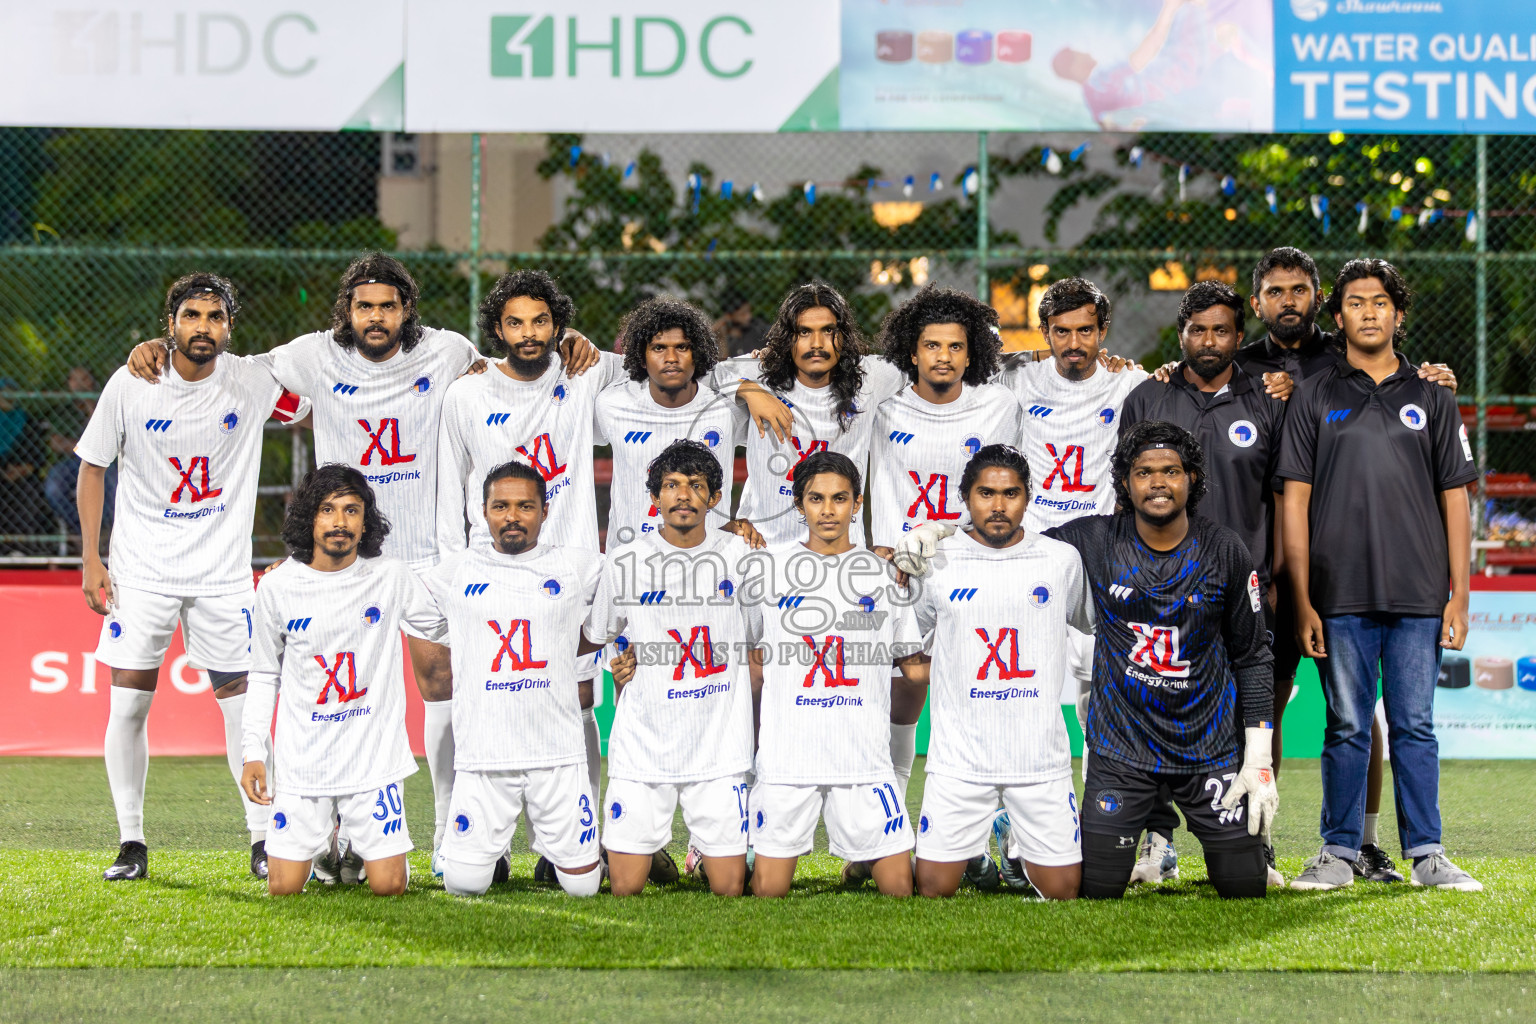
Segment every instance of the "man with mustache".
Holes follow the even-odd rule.
[[[288,505],[282,534],[292,556],[263,576],[253,619],[250,699],[244,711],[242,788],[250,800],[270,807],[268,891],[275,896],[299,893],[311,877],[315,858],[331,852],[338,819],[371,890],[378,895],[401,895],[409,883],[408,853],[413,848],[404,814],[404,779],[417,771],[405,729],[405,694],[399,630],[406,623],[423,636],[441,640],[445,629],[435,603],[414,572],[397,559],[379,556],[390,529],[363,474],[349,465],[325,464],[309,474]],[[270,781],[264,755],[272,736],[275,709],[275,773]]]
[[[596,795],[589,779],[577,669],[599,648],[579,635],[601,572],[601,557],[594,549],[551,544],[544,529],[550,511],[544,474],[524,460],[495,465],[481,480],[480,528],[472,545],[448,555],[424,577],[447,621],[459,694],[454,702],[455,774],[450,810],[451,827],[439,853],[445,888],[456,895],[479,895],[509,870],[505,857],[521,813],[527,811],[531,847],[547,860],[560,887],[573,896],[592,896],[600,887]]]
[[[227,758],[237,785],[241,774],[240,735],[249,666],[252,607],[251,540],[264,421],[269,414],[285,422],[308,414],[306,406],[290,397],[257,360],[225,354],[239,307],[231,282],[211,273],[194,273],[176,280],[165,297],[165,323],[172,346],[164,387],[153,388],[121,368],[110,378],[74,451],[80,457],[77,498],[82,538],[84,595],[90,610],[105,617],[96,658],[111,668],[113,685],[103,753],[120,829],[120,852],[103,876],[108,880],[142,879],[148,872],[148,851],[143,826],[143,805],[148,763],[147,717],[163,660],[179,621],[190,663],[207,671],[224,721]],[[266,814],[242,794],[251,842],[250,872],[266,878]],[[119,467],[108,570],[98,555],[106,472],[115,460]]]
[[[1218,281],[1202,281],[1191,287],[1182,298],[1176,319],[1184,357],[1166,384],[1154,379],[1146,380],[1127,396],[1120,419],[1119,436],[1124,437],[1135,425],[1147,421],[1172,422],[1190,431],[1200,442],[1206,455],[1206,492],[1202,507],[1205,514],[1235,531],[1252,556],[1265,602],[1266,627],[1272,636],[1275,628],[1269,568],[1275,546],[1275,472],[1281,442],[1285,402],[1264,392],[1263,382],[1238,368],[1233,361],[1243,336],[1243,303],[1233,288]],[[1146,821],[1147,832],[1131,882],[1157,882],[1177,877],[1171,842],[1178,818],[1169,804],[1159,804]],[[1274,863],[1273,845],[1264,835],[1268,885],[1285,885]]]

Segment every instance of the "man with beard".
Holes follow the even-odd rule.
[[[1123,439],[1139,422],[1168,421],[1189,430],[1200,442],[1206,454],[1205,514],[1236,532],[1252,556],[1261,594],[1270,594],[1269,568],[1274,547],[1275,472],[1281,441],[1285,402],[1264,392],[1262,382],[1237,368],[1232,361],[1242,337],[1243,309],[1241,299],[1231,287],[1215,280],[1197,283],[1184,294],[1176,321],[1185,357],[1166,384],[1148,379],[1128,395],[1121,414],[1119,434]],[[1170,804],[1158,804],[1147,818],[1147,831],[1131,881],[1158,882],[1174,876],[1162,866],[1172,857],[1172,834],[1179,820]],[[1275,866],[1272,842],[1264,835],[1268,885],[1285,884]],[[1274,608],[1267,601],[1264,610],[1271,635],[1274,631]]]
[[[91,610],[105,617],[96,658],[112,670],[111,702],[103,752],[120,830],[120,852],[103,876],[109,881],[146,877],[149,855],[143,828],[143,805],[148,763],[147,718],[164,657],[179,621],[190,663],[208,671],[224,722],[228,765],[238,786],[243,765],[240,735],[250,659],[251,613],[255,599],[251,570],[251,537],[265,417],[271,414],[284,421],[306,413],[255,359],[224,355],[238,309],[234,287],[216,274],[194,273],[174,282],[164,306],[172,346],[164,388],[152,388],[121,367],[109,380],[74,451],[80,459],[77,499],[82,535],[84,595]],[[251,873],[266,877],[266,813],[242,794],[251,841]],[[98,555],[106,470],[116,460],[119,468],[108,570]]]

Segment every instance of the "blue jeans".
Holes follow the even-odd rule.
[[[1443,851],[1438,796],[1438,744],[1434,733],[1432,710],[1441,652],[1438,644],[1441,626],[1440,617],[1372,613],[1322,618],[1327,658],[1317,659],[1327,706],[1325,739],[1322,757],[1323,797],[1320,828],[1327,852],[1348,860],[1357,859],[1362,840],[1365,796],[1378,673],[1385,705],[1399,834],[1404,857],[1416,857]]]

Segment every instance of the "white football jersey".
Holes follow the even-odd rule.
[[[490,546],[483,510],[483,480],[493,468],[517,458],[532,464],[544,478],[549,511],[540,535],[540,544],[598,550],[595,486],[592,463],[594,414],[597,395],[622,376],[622,357],[605,351],[596,366],[576,377],[567,376],[557,357],[547,372],[531,383],[512,379],[495,360],[485,373],[460,378],[446,394],[438,450],[442,469],[438,483],[438,545],[443,554],[466,548],[464,521],[469,523],[468,546]]]
[[[756,772],[758,781],[772,784],[837,785],[888,780],[894,772],[888,746],[892,663],[922,649],[908,591],[895,585],[889,564],[866,548],[856,548],[837,556],[816,555],[799,542],[769,549],[744,584],[746,601],[762,606],[765,659]]]
[[[1019,408],[1011,393],[1005,387],[989,384],[974,387],[963,384],[961,394],[955,401],[938,406],[919,397],[909,386],[879,405],[870,448],[872,544],[893,548],[904,532],[925,521],[942,521],[963,529],[970,521],[959,490],[961,477],[968,460],[982,447],[996,443],[1015,445],[1019,439]]]
[[[650,500],[647,478],[649,464],[673,441],[685,438],[699,441],[709,446],[723,470],[722,500],[709,515],[710,526],[717,528],[729,520],[734,482],[735,451],[746,415],[732,399],[719,395],[702,382],[693,400],[679,408],[664,408],[651,397],[648,381],[627,380],[602,392],[596,399],[594,443],[612,445],[612,474],[606,544],[609,550],[655,532],[662,520]]]
[[[436,563],[437,442],[442,405],[448,387],[480,354],[464,336],[448,330],[423,327],[421,340],[410,352],[400,351],[382,363],[371,362],[353,349],[338,346],[329,330],[308,334],[257,357],[288,390],[311,399],[314,405],[314,439],[316,464],[340,463],[358,468],[368,480],[391,527],[382,551],[419,569]]]
[[[212,373],[201,381],[187,382],[170,365],[158,385],[136,379],[122,366],[110,378],[74,451],[83,461],[102,468],[120,462],[108,563],[115,583],[168,596],[218,595],[243,591],[251,585],[252,531],[265,419],[274,412],[283,389],[259,362],[225,353],[216,359]]]
[[[405,697],[400,626],[405,622],[430,639],[441,639],[445,631],[441,614],[415,573],[396,558],[357,558],[349,568],[327,573],[290,558],[263,576],[257,591],[251,642],[250,690],[258,698],[247,707],[242,744],[246,760],[262,760],[272,698],[280,696],[273,743],[274,789],[306,797],[339,796],[379,788],[417,771],[405,731]]]
[[[748,651],[762,639],[762,607],[742,600],[739,588],[754,556],[741,538],[715,530],[698,547],[681,550],[653,532],[633,543],[610,549],[585,631],[589,641],[606,645],[622,635],[637,657],[636,675],[624,688],[616,706],[608,749],[609,777],[640,782],[677,784],[709,780],[744,772],[752,767],[753,717]]]
[[[1115,497],[1109,464],[1118,440],[1120,410],[1128,394],[1149,375],[1143,370],[1127,369],[1115,374],[1100,366],[1084,381],[1071,381],[1061,375],[1052,359],[1020,364],[1005,371],[999,379],[1012,389],[1022,411],[1022,448],[1031,470],[1031,498],[1024,522],[1025,529],[1035,533],[1086,515],[1113,513]]]
[[[933,660],[930,681],[931,736],[926,770],[970,782],[1023,786],[1071,775],[1070,747],[1059,702],[1060,683],[1072,653],[1068,624],[1086,632],[1093,629],[1090,593],[1076,548],[1029,532],[1014,546],[996,550],[961,531],[939,543],[928,574],[916,583],[915,614]]]
[[[449,555],[422,576],[447,619],[454,683],[453,726],[456,770],[522,770],[585,763],[586,754],[577,682],[577,646],[602,564],[596,551],[546,545],[542,537],[532,550],[513,556],[496,551],[488,541]]]
[[[838,422],[835,397],[830,387],[812,389],[795,380],[788,391],[776,394],[794,413],[793,433],[786,444],[770,431],[764,438],[751,423],[745,431],[747,475],[738,515],[752,522],[770,546],[804,539],[808,531],[804,520],[794,507],[792,485],[794,467],[814,451],[829,450],[847,455],[867,480],[871,438],[877,406],[907,385],[908,377],[880,355],[867,355],[860,360],[865,380],[855,400],[856,413],[844,425]],[[863,515],[851,524],[850,535],[855,545],[864,545]],[[756,360],[732,361],[743,372],[750,371],[755,380],[758,364]]]

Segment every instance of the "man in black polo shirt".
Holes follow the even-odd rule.
[[[1204,448],[1207,474],[1202,513],[1235,531],[1248,549],[1259,579],[1260,593],[1269,598],[1271,553],[1274,542],[1275,468],[1279,457],[1285,402],[1266,393],[1262,381],[1242,371],[1233,362],[1243,335],[1244,304],[1234,289],[1218,281],[1198,282],[1185,293],[1176,318],[1184,357],[1166,383],[1150,378],[1130,393],[1123,406],[1119,431],[1121,438],[1142,421],[1172,422],[1191,432]],[[1178,818],[1170,804],[1159,804],[1147,818],[1146,833],[1133,881],[1160,881]],[[1273,848],[1267,833],[1264,838],[1268,883],[1276,887],[1286,884],[1274,865]],[[1274,633],[1272,602],[1265,600],[1266,627]],[[1291,694],[1288,678],[1284,698],[1276,694],[1277,705]]]
[[[1332,889],[1354,883],[1351,866],[1362,846],[1364,787],[1379,665],[1386,711],[1402,850],[1413,861],[1412,884],[1478,892],[1482,885],[1444,856],[1438,802],[1438,753],[1431,710],[1442,648],[1461,650],[1468,627],[1470,516],[1466,487],[1478,474],[1452,393],[1422,379],[1396,349],[1411,296],[1398,270],[1382,259],[1358,259],[1341,268],[1328,304],[1345,340],[1345,357],[1305,380],[1290,403],[1278,474],[1284,478],[1285,559],[1293,585],[1299,649],[1319,662],[1327,708],[1323,769],[1322,848],[1291,885],[1299,889]]]

